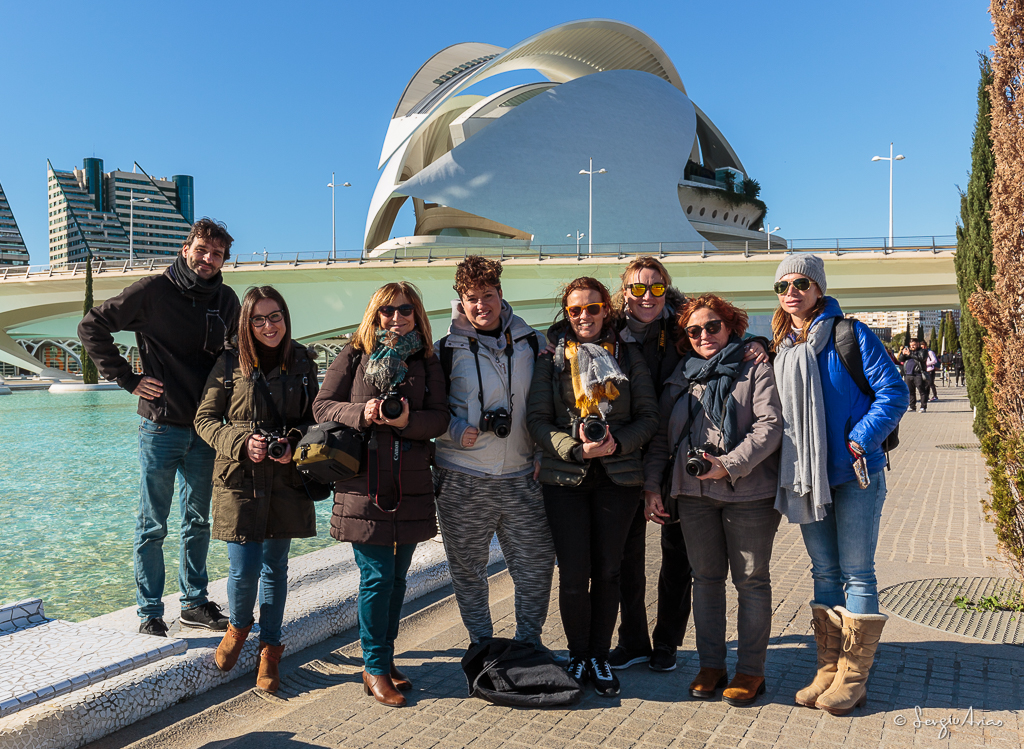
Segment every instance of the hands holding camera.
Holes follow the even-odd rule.
[[[704,460],[710,464],[711,468],[701,475],[695,476],[699,480],[714,480],[727,477],[729,473],[719,458],[706,452],[703,453]]]
[[[403,429],[408,425],[409,421],[410,407],[407,399],[401,398],[402,409],[400,415],[393,418],[388,418],[385,414],[381,412],[381,406],[385,399],[379,398],[371,398],[364,406],[363,416],[366,422],[376,424],[386,425],[399,429]]]
[[[249,436],[246,443],[246,454],[253,463],[259,463],[268,458],[283,465],[289,463],[292,458],[292,446],[286,438],[279,438],[272,444],[284,446],[282,448],[270,449],[272,441],[262,435],[255,433]]]
[[[617,444],[611,433],[610,427],[607,428],[603,439],[598,442],[591,441],[587,435],[585,429],[586,425],[581,423],[578,428],[578,437],[582,442],[582,450],[584,459],[608,456],[614,453],[617,447]]]

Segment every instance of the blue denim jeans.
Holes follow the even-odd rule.
[[[165,578],[163,543],[166,536],[176,476],[178,480],[181,527],[179,563],[179,584],[181,608],[187,609],[206,603],[208,578],[206,566],[210,537],[210,514],[215,451],[201,439],[193,428],[156,423],[143,417],[139,429],[139,459],[141,471],[141,493],[134,539],[134,562],[139,616],[144,620],[163,616],[164,608],[162,600]]]
[[[229,570],[227,588],[231,625],[240,629],[254,623],[253,613],[258,591],[260,604],[259,622],[261,642],[276,646],[281,644],[281,631],[287,594],[287,576],[290,539],[267,539],[261,543],[257,542],[237,543],[228,541]]]
[[[886,494],[885,470],[870,475],[870,485],[862,490],[856,480],[832,488],[833,501],[822,520],[800,526],[807,551],[811,559],[815,603],[831,607],[843,606],[855,614],[879,614],[874,559],[877,542],[881,513]]]
[[[417,544],[391,545],[377,545],[353,543],[354,558],[360,571],[360,582],[358,598],[358,616],[365,672],[375,675],[389,674],[394,654],[394,643],[397,637],[406,588],[406,576]]]

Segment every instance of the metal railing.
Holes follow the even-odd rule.
[[[238,253],[224,265],[226,270],[274,266],[376,265],[383,263],[456,261],[472,254],[507,260],[530,259],[538,261],[574,259],[580,262],[591,260],[625,259],[638,255],[652,255],[660,258],[685,257],[711,258],[725,256],[755,257],[759,255],[801,253],[829,254],[838,256],[856,253],[886,255],[909,253],[936,253],[956,249],[955,235],[895,238],[891,247],[886,237],[773,240],[769,249],[767,239],[759,240],[598,244],[589,253],[586,244],[534,245],[523,243],[506,246],[448,246],[407,244],[369,256],[351,250],[332,260],[330,251],[312,251],[288,253],[255,253],[246,259]],[[60,267],[42,266],[0,266],[0,282],[85,275],[85,262]],[[161,271],[175,260],[173,256],[136,260],[132,265],[126,260],[94,260],[93,274]]]

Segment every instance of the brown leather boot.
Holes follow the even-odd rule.
[[[714,699],[717,695],[717,690],[722,688],[726,685],[728,678],[726,669],[716,669],[701,667],[697,676],[689,686],[689,694],[696,699],[707,700]]]
[[[368,674],[364,669],[363,676],[364,691],[367,695],[371,695],[379,702],[390,707],[403,707],[407,704],[404,696],[398,691],[389,674],[378,675]]]
[[[284,650],[284,645],[270,645],[261,641],[259,667],[256,686],[270,693],[276,692],[280,684],[279,664]]]
[[[837,671],[842,637],[842,617],[827,606],[811,603],[812,622],[817,650],[817,672],[811,684],[797,692],[795,699],[797,704],[813,708],[818,697],[831,687]]]
[[[816,700],[815,706],[834,715],[842,716],[865,704],[867,696],[866,684],[883,628],[888,618],[885,614],[854,614],[842,607],[835,607],[834,611],[841,615],[843,624],[841,649],[836,676],[831,687]]]
[[[766,690],[764,676],[755,676],[741,673],[737,673],[723,692],[723,700],[733,706],[748,706],[756,702],[758,696],[763,695]]]
[[[225,672],[229,671],[233,668],[237,661],[253,625],[239,629],[229,624],[227,629],[215,653],[215,663],[218,669]]]
[[[390,677],[395,687],[400,691],[408,691],[412,689],[412,685],[411,680],[400,671],[392,660],[390,668]]]

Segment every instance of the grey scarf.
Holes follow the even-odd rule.
[[[774,363],[775,374],[782,403],[784,426],[780,460],[779,481],[775,509],[786,516],[790,523],[801,524],[823,520],[827,506],[832,502],[827,470],[827,441],[825,408],[817,357],[830,340],[835,318],[828,318],[813,325],[805,343],[795,345],[788,339],[782,342]]]

